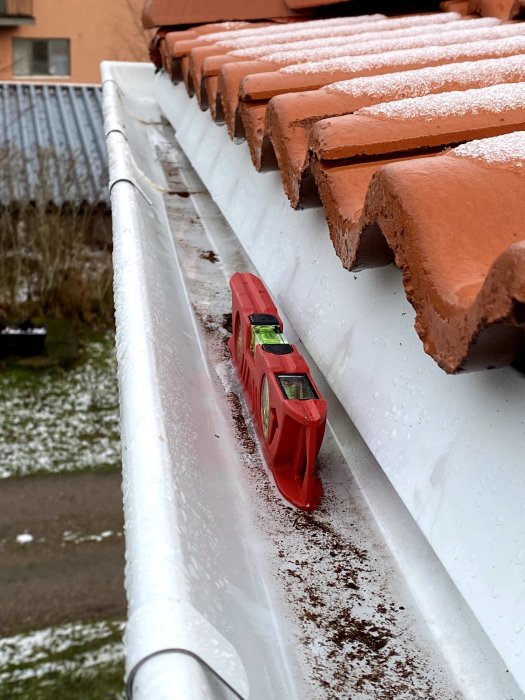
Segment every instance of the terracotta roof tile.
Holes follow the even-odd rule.
[[[356,56],[352,55],[317,61],[296,63],[282,68],[279,72],[284,76],[297,76],[300,80],[304,76],[324,76],[330,77],[334,72],[364,70],[370,71],[383,70],[390,73],[391,64],[402,65],[413,65],[416,61],[421,62],[427,56],[427,60],[438,65],[445,59],[461,59],[465,56],[469,58],[474,57],[489,50],[493,46],[495,52],[501,45],[503,55],[507,54],[507,46],[514,47],[512,40],[514,36],[525,37],[525,31],[522,24],[500,26],[485,30],[490,36],[488,40],[483,37],[478,39],[478,33],[472,37],[471,46],[464,47],[464,39],[455,44],[442,46],[440,42],[442,36],[436,37],[436,42],[422,50],[418,47],[401,51],[397,50],[380,52],[372,56],[365,54]],[[246,86],[243,91],[246,96],[254,93]],[[509,43],[504,43],[505,39],[509,39]]]
[[[483,16],[494,16],[503,19],[516,19],[525,17],[525,4],[524,0],[470,0],[467,11],[470,13],[477,13]]]
[[[370,253],[371,241],[369,236],[361,239],[362,230],[359,219],[371,177],[386,159],[393,161],[439,152],[445,147],[473,139],[493,136],[525,128],[525,82],[454,92],[448,92],[386,103],[358,110],[355,114],[321,121],[314,126],[310,138],[310,159],[309,168],[313,174],[325,211],[333,244],[345,268],[354,269],[385,264],[390,261],[381,248],[376,258]]]
[[[171,31],[165,32],[160,43],[160,48],[162,55],[162,62],[164,67],[177,83],[184,76],[188,76],[189,64],[186,58],[192,48],[213,42],[207,38],[212,35],[216,35],[218,30],[221,37],[229,33],[237,35],[242,30],[253,29],[257,27],[266,27],[272,22],[259,22],[253,23],[243,21],[215,23],[198,26],[189,30]],[[163,34],[162,30],[157,34]],[[180,66],[184,61],[184,67]]]
[[[235,49],[223,54],[210,55],[205,59],[203,67],[203,76],[208,76],[217,74],[221,66],[229,62],[257,59],[265,59],[285,65],[306,60],[314,60],[341,55],[351,55],[351,47],[356,44],[365,43],[370,47],[370,54],[382,49],[387,41],[414,39],[414,29],[413,24],[396,29],[391,27],[378,31],[350,32],[345,28],[341,28],[341,33],[331,37],[328,43],[326,37],[314,38],[287,43],[276,52],[275,46],[265,45],[241,49]],[[461,21],[438,24],[425,25],[423,33],[426,37],[430,33],[436,36],[444,32],[450,36],[449,42],[453,44],[453,37],[461,30],[476,30],[482,27],[496,26],[500,21],[494,18],[486,18],[477,20],[470,19]]]
[[[306,29],[310,32],[315,32],[319,30],[328,31],[330,27],[336,28],[343,24],[348,26],[387,21],[386,15],[376,14],[353,16],[355,17],[339,17],[327,19],[313,20],[298,23],[277,25],[273,24],[270,29],[259,28],[255,28],[251,31],[240,31],[235,34],[230,34],[226,36],[220,36],[220,33],[210,35],[209,39],[213,41],[225,41],[229,45],[230,40],[236,38],[240,42],[235,45],[239,48],[248,45],[252,46],[262,43],[268,43],[268,36],[273,38],[283,36],[287,36],[296,32],[301,36]],[[445,21],[451,21],[459,16],[455,16]]]
[[[491,59],[439,66],[412,71],[360,78],[333,84],[315,91],[277,96],[270,101],[266,117],[266,167],[270,167],[277,163],[280,168],[284,186],[293,206],[298,206],[300,202],[302,181],[308,178],[307,165],[308,137],[314,124],[322,119],[350,114],[364,107],[379,103],[453,90],[463,90],[506,82],[517,82],[525,80],[525,54],[502,59]],[[258,162],[262,161],[263,140],[261,136],[256,145],[258,149],[254,156]],[[264,113],[267,108],[263,105],[255,105],[250,109]]]
[[[476,41],[448,46],[433,46],[387,52],[381,54],[354,56],[307,64],[299,64],[272,71],[244,76],[238,93],[240,101],[253,102],[266,102],[276,95],[317,89],[331,83],[362,76],[383,74],[440,65],[448,63],[514,55],[525,52],[525,28],[524,35],[499,39]],[[219,82],[225,113],[230,119],[228,126],[233,130],[239,102],[235,93],[235,76],[226,76],[226,72],[230,67],[229,63],[221,69],[220,78],[224,72],[223,85]]]
[[[209,36],[216,35],[218,31],[223,36],[230,33],[237,33],[241,30],[253,29],[258,26],[268,26],[272,22],[257,22],[257,23],[245,21],[233,21],[229,22],[213,23],[198,25],[186,30],[172,30],[166,33],[166,40],[172,45],[184,42],[192,42],[200,39],[207,40]]]
[[[171,57],[171,62],[185,58],[193,48],[213,45],[227,37],[239,38],[253,34],[257,37],[257,31],[264,28],[271,27],[271,32],[287,31],[293,26],[304,22],[304,18],[277,19],[257,22],[247,22],[241,21],[216,23],[204,25],[184,31],[166,31],[166,51]],[[385,17],[382,15],[375,15],[378,19]],[[326,20],[330,23],[334,20]],[[166,65],[167,71],[170,68]],[[369,21],[373,21],[371,16]]]
[[[285,0],[286,4],[292,9],[302,9],[322,6],[337,3],[346,2],[346,0]]]
[[[334,39],[337,45],[343,42],[339,49],[342,54],[346,55],[344,37],[353,37],[364,33],[363,42],[371,37],[371,32],[386,32],[422,26],[455,25],[461,18],[457,13],[444,13],[390,19],[386,19],[381,15],[366,16],[315,21],[292,26],[268,27],[250,32],[233,33],[222,37],[212,44],[207,40],[206,45],[193,43],[190,60],[191,66],[192,88],[205,108],[206,87],[201,87],[201,80],[203,73],[207,77],[215,75],[222,65],[228,62],[237,62],[260,57],[261,65],[256,69],[251,63],[249,67],[252,72],[270,71],[297,62],[298,58],[292,54],[279,56],[273,61],[271,55],[290,47],[297,42],[306,42],[325,39],[324,44],[332,45],[326,39]],[[308,60],[308,45],[295,47],[302,50],[301,56],[302,60]],[[234,93],[238,91],[238,84],[229,91]],[[225,113],[229,113],[229,107],[223,104]],[[228,122],[232,128],[233,119]]]
[[[387,39],[394,39],[414,36],[414,28],[411,23],[409,26],[402,26],[396,29],[387,25],[387,29],[368,29],[357,32],[350,32],[345,28],[341,28],[341,32],[331,36],[328,43],[325,36],[315,37],[286,43],[282,46],[265,45],[232,50],[222,56],[229,58],[260,58],[274,55],[278,58],[282,52],[284,58],[293,57],[293,52],[299,52],[302,59],[302,52],[312,49],[322,49],[329,50],[333,48],[366,41],[377,41]],[[460,29],[471,28],[482,26],[494,26],[502,23],[497,18],[486,18],[474,20],[470,18],[460,21],[425,25],[424,31],[436,33],[456,31]]]
[[[194,45],[190,52],[190,67],[193,87],[198,97],[204,96],[205,88],[201,88],[202,67],[204,62],[212,57],[228,57],[232,51],[241,49],[248,52],[246,58],[256,57],[262,52],[267,54],[293,42],[315,37],[323,38],[326,42],[327,37],[348,36],[370,28],[390,22],[381,15],[347,17],[288,25],[274,25],[265,27],[264,31],[258,30],[239,32],[219,36],[216,41],[210,44],[210,36],[206,45]],[[238,58],[234,55],[231,61],[242,60],[246,57]],[[214,75],[208,66],[207,75]]]
[[[242,20],[295,15],[295,11],[283,0],[230,0],[182,0],[145,0],[142,16],[142,23],[145,28],[206,23],[227,20]]]
[[[473,21],[469,20],[464,22],[456,22],[453,26],[462,26],[460,31],[426,32],[426,27],[424,32],[418,35],[385,40],[348,43],[344,46],[305,50],[300,52],[292,51],[269,55],[264,59],[275,63],[289,61],[306,61],[310,59],[316,60],[328,56],[373,54],[396,50],[441,45],[463,44],[486,39],[525,34],[523,27],[518,24],[498,26],[481,26],[477,23],[484,20]],[[250,110],[250,102],[245,102],[240,105],[241,117],[244,127],[244,132],[247,138],[255,165],[259,166],[258,152],[264,129],[264,109]],[[489,19],[493,22],[498,20]]]
[[[455,11],[460,13],[464,15],[471,14],[469,11],[469,0],[443,0],[440,3],[440,9],[445,12],[451,11]]]
[[[525,132],[462,146],[459,150],[436,158],[416,160],[384,166],[375,174],[368,192],[362,219],[362,228],[374,229],[384,237],[395,255],[396,264],[402,269],[406,294],[416,310],[416,329],[423,341],[426,351],[448,372],[499,366],[514,361],[523,340],[523,324],[525,317],[525,243],[523,231],[525,216],[525,175],[523,168],[525,149]]]
[[[519,229],[525,212],[525,23],[502,23],[493,18],[465,19],[460,13],[389,18],[379,16],[309,21],[291,25],[263,25],[167,36],[165,60],[177,61],[190,89],[197,86],[202,108],[209,104],[214,118],[225,119],[232,137],[246,134],[255,166],[279,168],[285,189],[293,206],[322,203],[335,249],[344,266],[352,270],[396,262],[403,270],[406,291],[417,312],[417,329],[428,351],[447,372],[509,363],[523,345],[525,237]],[[500,223],[493,195],[506,209]],[[465,10],[466,2],[446,5]]]
[[[267,60],[285,65],[301,64],[333,59],[346,56],[379,54],[384,52],[429,46],[442,46],[493,38],[499,38],[524,34],[523,28],[517,24],[494,24],[500,22],[494,18],[475,20],[465,20],[442,26],[436,25],[423,26],[418,33],[414,33],[414,27],[411,28],[411,34],[391,37],[387,34],[377,38],[373,34],[369,34],[364,40],[359,36],[351,37],[354,39],[338,45],[329,44],[322,47],[308,47],[300,49],[291,47],[266,55]]]

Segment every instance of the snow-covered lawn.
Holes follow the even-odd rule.
[[[86,343],[83,360],[71,369],[58,368],[46,371],[38,371],[17,368],[0,372],[0,478],[29,475],[40,472],[56,473],[83,469],[116,468],[120,462],[118,394],[114,353],[114,337],[112,333],[97,334],[97,338]]]
[[[123,683],[123,646],[121,641],[124,623],[103,621],[89,624],[74,623],[52,628],[43,629],[0,639],[0,698],[28,697],[27,693],[39,698],[56,697],[62,688],[80,688],[82,683],[88,681],[94,691],[91,697],[124,698]],[[108,695],[98,694],[96,688],[98,681],[109,671],[114,678],[112,688],[105,685],[101,693],[111,693]]]

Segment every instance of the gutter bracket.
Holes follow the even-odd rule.
[[[132,700],[134,682],[138,672],[149,660],[161,655],[180,654],[191,657],[209,671],[240,700],[249,700],[249,685],[246,671],[236,650],[217,629],[188,602],[178,601],[162,601],[146,604],[135,610],[128,620],[125,634],[126,645],[129,650],[127,662],[128,671],[126,679],[126,698]],[[151,634],[143,634],[146,629],[151,630]],[[149,626],[143,625],[146,619]]]
[[[133,178],[125,176],[120,176],[112,179],[109,183],[108,187],[110,195],[114,186],[115,185],[120,182],[126,182],[132,185],[142,196],[148,204],[150,206],[154,205],[153,204],[152,200],[147,196],[143,190]]]

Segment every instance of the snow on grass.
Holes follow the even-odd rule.
[[[114,532],[111,530],[105,530],[98,534],[81,535],[81,533],[72,531],[65,531],[63,534],[63,541],[68,543],[79,544],[87,542],[101,542],[104,540],[113,536],[118,537],[123,537],[123,532]]]
[[[90,624],[72,623],[57,627],[43,629],[0,639],[0,696],[4,696],[9,688],[16,688],[22,682],[34,679],[42,679],[52,674],[69,675],[94,673],[100,667],[109,664],[121,663],[123,658],[123,645],[121,641],[124,627],[124,623],[102,621]]]
[[[59,473],[85,469],[119,468],[120,458],[118,396],[113,333],[96,334],[94,339],[87,342],[84,357],[75,367],[69,369],[57,368],[46,371],[37,371],[24,368],[8,369],[0,372],[0,478],[29,475],[41,472]]]

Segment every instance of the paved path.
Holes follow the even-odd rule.
[[[125,618],[126,606],[123,584],[124,550],[121,481],[119,473],[98,474],[82,473],[78,474],[0,480],[0,635],[4,636],[30,629],[64,623],[68,621]],[[29,532],[34,539],[24,544],[17,542],[17,536]]]

